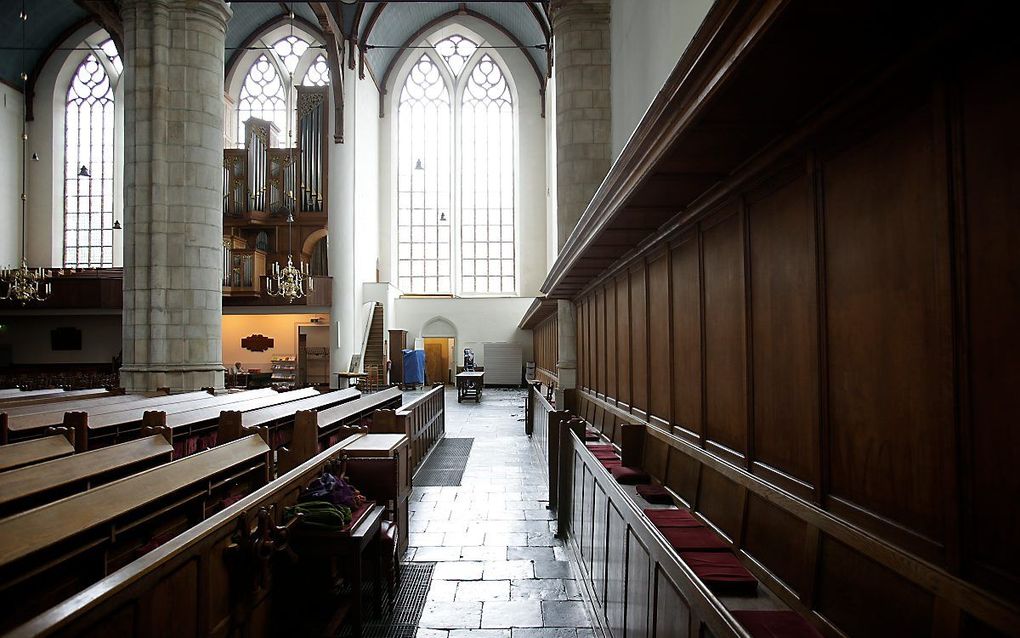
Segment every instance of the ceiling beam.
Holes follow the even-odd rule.
[[[333,139],[335,144],[340,144],[344,142],[344,120],[343,49],[342,44],[345,39],[337,18],[327,2],[309,2],[310,7],[316,15],[322,29],[330,74],[330,84],[333,92],[334,106],[334,128]]]

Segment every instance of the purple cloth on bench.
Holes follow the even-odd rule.
[[[614,477],[619,483],[632,485],[650,482],[650,475],[639,468],[624,466],[622,464],[611,468],[611,472]]]
[[[740,622],[750,635],[756,638],[821,638],[821,634],[802,617],[795,612],[786,610],[767,611],[753,610],[731,611],[735,619]]]
[[[657,504],[665,504],[669,505],[673,504],[673,498],[663,486],[650,484],[648,485],[641,485],[637,486],[637,493],[643,498],[650,503]]]
[[[679,552],[692,551],[714,551],[729,550],[731,546],[711,530],[705,527],[660,527],[659,530],[675,550]]]
[[[703,524],[694,517],[689,511],[682,509],[645,509],[644,513],[655,526],[659,528],[680,527],[703,527]]]
[[[733,554],[726,552],[685,552],[680,555],[684,561],[713,593],[724,595],[737,595],[752,596],[756,594],[757,588],[757,581],[751,573],[747,570]]]

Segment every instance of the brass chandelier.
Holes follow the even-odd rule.
[[[22,223],[21,262],[19,267],[0,270],[0,286],[3,290],[0,300],[17,302],[24,306],[29,302],[44,302],[52,292],[50,280],[52,274],[48,269],[28,269],[26,254],[27,193],[27,146],[28,138],[27,109],[26,107],[22,135],[23,148],[22,157],[22,177],[21,210]],[[25,69],[25,23],[28,17],[22,1],[22,9],[19,15],[22,25],[22,65]],[[27,72],[23,70],[21,78],[25,85],[25,93],[27,97]]]

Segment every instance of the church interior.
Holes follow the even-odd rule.
[[[1020,280],[1020,45],[1009,3],[848,0],[326,0],[5,0],[0,3],[0,593],[6,636],[328,636],[378,638],[997,637],[1020,633]]]

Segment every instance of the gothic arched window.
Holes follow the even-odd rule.
[[[328,64],[326,58],[320,54],[315,59],[309,67],[302,82],[302,86],[323,86],[330,84],[330,78]]]
[[[484,52],[485,46],[461,35],[452,35],[439,41],[409,68],[397,106],[397,252],[395,261],[398,286],[408,294],[517,294],[515,175],[516,171],[516,140],[514,102],[508,76],[493,56]]]
[[[262,54],[253,63],[243,83],[238,104],[238,139],[243,145],[245,123],[249,118],[254,117],[272,122],[282,131],[287,131],[287,90],[283,79],[276,66],[266,54]]]
[[[67,88],[65,108],[65,137],[64,241],[63,262],[65,266],[79,268],[113,266],[114,180],[114,97],[113,82],[103,63],[95,53],[88,53],[75,71]],[[111,41],[99,45],[115,69],[121,68],[120,59]]]

